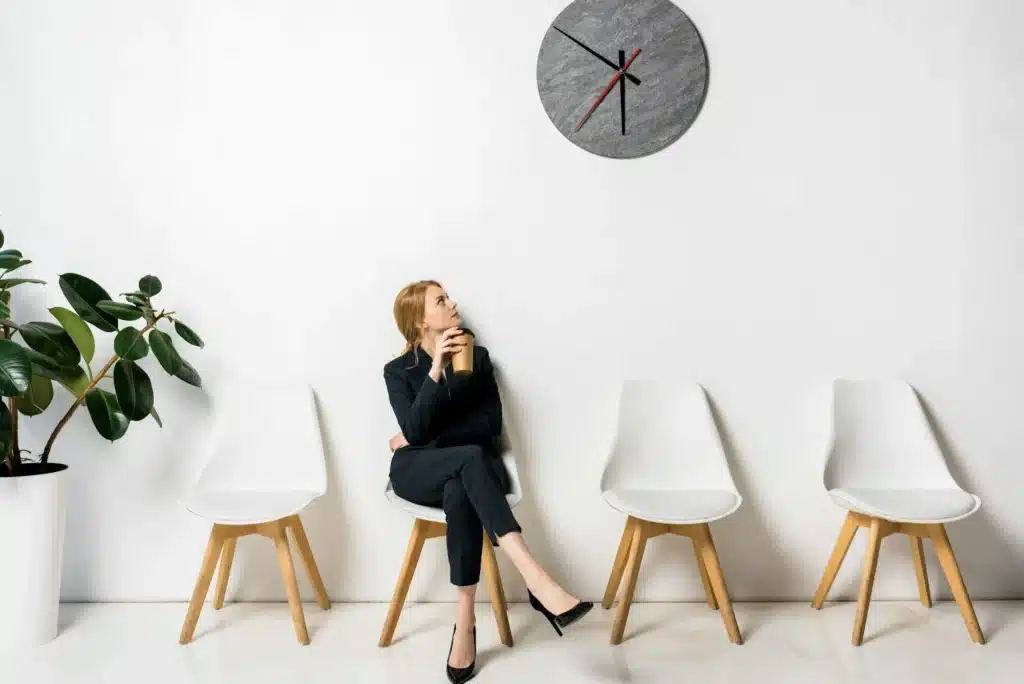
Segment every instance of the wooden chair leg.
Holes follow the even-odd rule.
[[[507,604],[499,571],[493,547],[485,532],[482,553],[482,567],[485,580],[490,596],[501,641],[507,647],[513,647],[513,640],[507,613]]]
[[[292,531],[299,556],[308,574],[316,594],[319,607],[324,610],[328,610],[331,606],[324,583],[320,574],[309,542],[298,514],[288,518],[288,525]]]
[[[717,610],[719,606],[715,597],[713,588],[711,584],[706,565],[703,560],[697,542],[691,539],[693,543],[693,548],[697,564],[706,596],[707,602],[710,608]]]
[[[301,644],[306,645],[310,642],[304,615],[294,565],[290,551],[284,524],[279,522],[276,526],[273,539],[277,553],[283,582],[289,605],[296,636]]]
[[[858,526],[852,513],[848,513],[817,589],[812,600],[812,606],[816,609],[820,609],[832,585],[857,531]]]
[[[610,642],[613,646],[622,643],[625,626],[633,598],[647,538],[646,533],[646,522],[638,520],[635,524],[625,574],[625,583],[622,587],[619,603],[614,622]]]
[[[379,641],[379,647],[386,647],[390,645],[421,553],[429,525],[428,521],[417,519],[414,524],[409,540],[402,568],[401,568],[388,613]]]
[[[911,551],[913,559],[921,603],[926,607],[931,607],[932,603],[930,595],[930,590],[923,550],[923,543],[921,537],[909,536]]]
[[[870,524],[868,546],[866,552],[856,614],[855,624],[852,639],[853,645],[858,646],[862,643],[877,564],[880,545],[882,538],[881,532],[882,520],[878,518],[872,518]]]
[[[237,537],[231,537],[224,542],[220,556],[220,560],[217,581],[214,598],[214,609],[217,610],[223,608],[225,596],[234,556],[235,550],[237,543]]]
[[[955,600],[959,607],[972,641],[979,644],[984,644],[985,640],[975,613],[946,532],[943,524],[930,525],[930,534],[941,566],[949,584]]]
[[[602,602],[602,607],[606,609],[610,608],[613,602],[621,580],[629,555],[634,529],[638,521],[630,515],[625,522],[623,531]]]
[[[203,559],[202,564],[179,638],[179,644],[185,645],[191,641],[216,568],[217,563],[224,540],[219,525],[213,525]]]
[[[709,525],[703,524],[698,527],[695,539],[700,548],[700,554],[708,573],[730,641],[735,644],[742,644],[743,640],[737,625],[718,557],[711,534]]]

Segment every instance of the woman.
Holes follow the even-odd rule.
[[[446,669],[450,683],[459,684],[474,676],[476,648],[474,605],[481,564],[484,531],[505,552],[526,582],[532,607],[545,615],[557,632],[587,614],[594,604],[580,601],[557,584],[530,554],[505,496],[510,490],[509,476],[500,458],[499,442],[502,430],[501,404],[488,352],[483,346],[474,346],[474,371],[466,376],[445,372],[453,354],[461,350],[461,318],[456,304],[436,281],[420,281],[404,287],[394,303],[394,317],[406,344],[403,355],[385,365],[384,374],[391,404],[402,431],[389,440],[393,455],[389,474],[396,494],[417,504],[443,507],[447,521],[447,545],[451,581],[458,591],[458,610]]]

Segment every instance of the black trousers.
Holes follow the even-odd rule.
[[[498,536],[521,530],[505,498],[510,489],[509,477],[502,461],[493,451],[477,445],[438,448],[426,447],[405,447],[396,451],[391,461],[390,476],[394,491],[401,497],[417,504],[444,508],[447,524],[447,547],[452,585],[469,586],[479,582],[484,530],[496,546]]]

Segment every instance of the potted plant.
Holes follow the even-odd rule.
[[[0,643],[10,646],[41,644],[56,637],[66,509],[67,465],[50,460],[56,438],[83,405],[100,435],[111,442],[124,436],[132,423],[152,418],[159,426],[151,380],[139,362],[152,355],[166,372],[197,388],[202,384],[198,372],[177,352],[172,337],[159,326],[171,327],[184,342],[202,348],[202,339],[171,312],[156,307],[152,301],[163,289],[160,280],[151,274],[140,279],[138,289],[121,295],[125,301],[114,301],[100,285],[85,276],[67,272],[59,277],[59,285],[71,308],[55,307],[48,309],[55,320],[19,323],[12,317],[11,294],[15,287],[45,283],[37,279],[9,277],[10,273],[30,263],[17,249],[3,249],[4,237],[0,234],[0,396],[7,399],[0,402],[0,519],[4,528],[3,561],[0,565],[0,585],[5,597],[0,616]],[[39,451],[28,450],[19,438],[19,421],[44,413],[54,402],[55,386],[68,391],[73,399]],[[96,369],[94,359],[96,348],[93,329],[114,334],[112,357]]]

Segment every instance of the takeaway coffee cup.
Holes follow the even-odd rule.
[[[453,369],[456,374],[471,374],[473,370],[473,351],[474,335],[469,329],[463,329],[463,334],[457,339],[464,345],[462,350],[452,355],[452,363]]]

